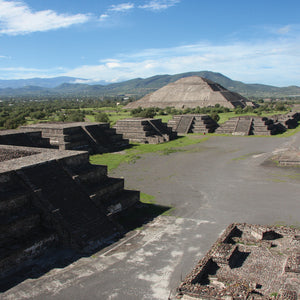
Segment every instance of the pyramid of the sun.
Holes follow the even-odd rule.
[[[232,108],[239,106],[244,107],[248,104],[252,105],[251,102],[237,93],[229,91],[219,84],[207,79],[197,76],[193,76],[180,79],[161,88],[156,91],[145,96],[139,100],[128,104],[125,108],[131,109],[141,107],[145,108],[150,107],[158,107],[162,108],[169,107],[173,107],[181,109],[184,108],[190,108],[214,106],[218,104],[225,107]]]

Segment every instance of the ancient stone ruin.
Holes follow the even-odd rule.
[[[245,116],[235,117],[230,119],[224,123],[220,125],[220,127],[216,129],[215,133],[221,134],[244,135],[272,135],[284,132],[287,128],[280,123],[276,122],[275,123],[272,119],[264,117]]]
[[[109,239],[122,233],[122,226],[115,220],[118,214],[139,202],[139,191],[124,190],[124,179],[107,177],[107,166],[90,165],[89,160],[89,154],[85,151],[73,151],[0,145],[0,242],[1,246],[0,257],[0,275],[2,279],[29,264],[33,259],[52,247],[69,247],[83,251],[101,246]]]
[[[19,129],[25,132],[41,132],[42,139],[47,139],[50,146],[52,148],[63,150],[86,150],[92,153],[100,153],[120,150],[129,145],[129,140],[123,139],[122,135],[116,133],[116,130],[110,127],[108,123],[97,123],[78,122],[74,123],[43,123],[23,126]]]
[[[207,79],[197,76],[189,76],[191,77],[182,78],[161,88],[156,91],[145,96],[139,100],[128,104],[125,108],[130,109],[141,107],[143,108],[154,107],[164,108],[169,107],[174,107],[179,109],[186,108],[206,107],[210,106],[213,107],[217,104],[224,107],[233,108],[238,106],[243,107],[247,105],[253,106],[252,102],[237,93],[229,91],[219,84]]]
[[[169,120],[168,125],[170,127],[172,127],[172,130],[180,134],[195,133],[213,133],[219,125],[213,120],[210,116],[201,114],[195,114],[193,115],[187,114],[185,115],[175,115],[174,114],[173,119]]]
[[[206,255],[199,262],[193,270],[178,287],[177,299],[296,299],[300,296],[300,229],[285,227],[274,227],[236,223],[230,225],[214,244]]]
[[[135,118],[127,119],[119,120],[114,127],[116,130],[117,134],[122,134],[125,139],[129,139],[132,142],[145,143],[154,144],[166,142],[174,139],[177,137],[177,133],[175,132],[169,127],[159,119]]]

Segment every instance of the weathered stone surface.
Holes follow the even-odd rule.
[[[172,127],[173,131],[174,131],[181,134],[192,133],[211,133],[215,131],[215,129],[219,126],[210,116],[202,114],[198,114],[190,115],[192,114],[187,114],[185,115],[174,115],[172,119],[168,122],[168,127]]]
[[[131,118],[133,119],[127,119],[119,120],[114,127],[117,133],[122,134],[124,138],[128,139],[132,142],[144,143],[155,144],[165,142],[177,138],[177,133],[171,130],[173,129],[166,124],[161,122],[161,119]]]
[[[107,177],[107,166],[90,165],[88,152],[82,151],[65,151],[50,149],[35,148],[0,145],[0,156],[5,157],[0,164],[0,269],[2,278],[21,268],[23,263],[27,262],[43,253],[50,247],[66,246],[82,250],[100,246],[109,238],[120,233],[121,226],[115,220],[114,216],[119,212],[131,207],[139,201],[139,192],[124,189],[124,179],[113,178]]]
[[[147,108],[148,107],[157,107],[164,108],[169,106],[181,109],[184,108],[191,108],[213,106],[218,104],[225,107],[232,108],[239,106],[244,107],[247,105],[252,105],[252,103],[244,97],[234,92],[229,91],[220,85],[207,79],[197,76],[192,76],[177,80],[177,81],[169,84],[152,93],[145,96],[139,100],[128,104],[125,108],[131,109],[139,107]]]
[[[27,131],[40,131],[42,134],[42,138],[49,140],[50,147],[62,150],[86,150],[92,153],[100,153],[120,150],[129,145],[129,141],[125,139],[120,135],[116,133],[115,129],[109,127],[109,123],[98,123],[77,122],[73,123],[44,123],[22,126],[20,130]]]
[[[177,299],[186,299],[297,299],[300,294],[299,254],[300,248],[300,242],[297,238],[300,233],[299,229],[284,227],[271,227],[265,226],[235,223],[230,225],[214,244],[209,251],[180,285],[178,289]]]
[[[224,123],[220,125],[220,127],[216,129],[216,133],[222,134],[243,135],[272,135],[284,132],[287,129],[282,124],[278,122],[274,122],[274,120],[270,118],[263,117],[245,116],[241,116],[239,117],[235,117],[230,119]]]

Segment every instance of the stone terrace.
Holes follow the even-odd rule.
[[[44,253],[48,248],[65,246],[82,250],[86,250],[101,246],[108,239],[121,233],[123,229],[117,222],[115,217],[119,212],[123,211],[139,202],[139,192],[124,189],[124,179],[107,177],[107,166],[90,165],[88,152],[82,151],[63,151],[51,149],[34,148],[0,145],[0,184],[0,275],[2,279],[22,268],[23,263],[28,263],[36,257]]]
[[[275,120],[264,117],[240,116],[242,117],[235,117],[230,119],[223,124],[218,128],[216,129],[216,133],[222,134],[243,135],[272,135],[284,132],[287,128],[283,124],[279,122],[273,122]]]
[[[164,142],[172,140],[177,137],[177,133],[172,131],[173,130],[169,127],[159,119],[134,118],[132,119],[127,119],[119,120],[114,127],[118,134],[122,134],[124,138],[128,139],[132,142],[144,143],[155,144]]]
[[[297,299],[300,295],[300,230],[286,227],[272,227],[256,225],[242,224],[231,224],[220,237],[201,261],[197,265],[181,284],[178,289],[177,299]]]
[[[50,147],[62,150],[86,150],[92,153],[101,153],[121,150],[129,144],[129,140],[123,139],[122,135],[116,133],[115,129],[109,127],[109,123],[98,123],[77,122],[73,123],[44,123],[22,126],[21,129],[24,132],[38,131],[42,133],[42,138],[49,140]]]
[[[169,120],[168,125],[170,127],[172,127],[173,131],[174,131],[180,134],[193,133],[210,133],[214,132],[217,127],[220,126],[210,117],[211,116],[198,114],[192,115],[186,114],[188,115],[174,115],[172,120]]]

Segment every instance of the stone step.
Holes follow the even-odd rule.
[[[5,224],[2,223],[0,226],[0,245],[1,249],[5,245],[10,244],[10,241],[13,241],[28,236],[28,233],[32,231],[40,226],[40,215],[38,214],[28,214],[24,216],[20,215],[19,215],[14,218],[12,218]]]
[[[91,184],[97,183],[101,180],[105,180],[107,177],[107,166],[103,165],[93,165],[90,164],[86,165],[82,165],[82,167],[81,168],[71,169],[68,168],[67,170],[74,180],[79,180],[80,183],[86,184],[90,183]]]
[[[139,191],[131,190],[123,190],[110,201],[104,201],[103,206],[106,210],[106,212],[108,216],[112,215],[121,211],[123,211],[131,207],[137,203],[139,201],[140,197],[140,193]]]
[[[0,219],[3,215],[7,215],[12,214],[20,209],[29,203],[30,201],[29,197],[30,193],[29,191],[23,192],[18,191],[14,192],[9,192],[0,195]]]
[[[97,183],[92,186],[88,186],[88,190],[89,194],[90,197],[97,206],[101,206],[101,203],[106,200],[116,195],[124,189],[124,179],[120,178],[108,178],[104,181],[101,181]]]
[[[12,242],[9,246],[1,247],[0,254],[0,268],[1,272],[0,277],[4,277],[11,273],[15,272],[22,268],[22,263],[27,262],[37,257],[43,253],[47,249],[52,246],[55,246],[58,240],[58,238],[56,234],[50,232],[34,231],[31,235],[26,237],[27,238],[17,240],[14,244]]]

